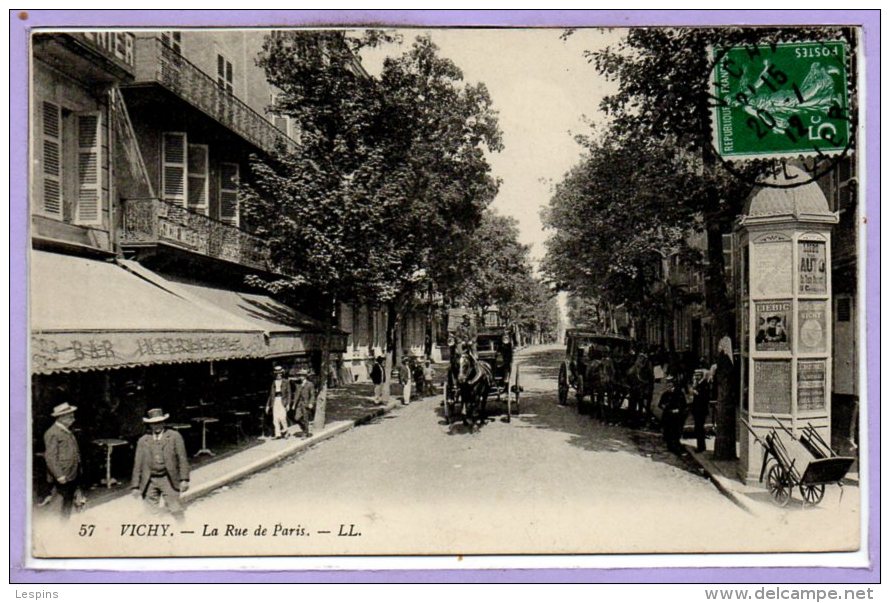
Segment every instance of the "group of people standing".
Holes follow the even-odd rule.
[[[402,405],[408,405],[415,395],[423,396],[434,394],[434,385],[435,373],[430,359],[415,359],[409,356],[404,356],[398,368],[398,381],[403,386],[402,395]],[[385,404],[384,393],[386,381],[385,357],[379,356],[375,360],[370,373],[371,380],[374,385],[374,401],[378,404]]]
[[[160,508],[162,498],[168,511],[178,520],[184,519],[184,511],[179,497],[189,489],[190,467],[183,438],[177,431],[167,427],[168,416],[161,408],[150,409],[142,420],[148,431],[137,442],[130,487],[135,497],[144,500],[149,510],[156,513]],[[57,496],[61,499],[61,516],[68,519],[75,507],[82,507],[86,502],[82,484],[83,468],[79,445],[72,428],[75,421],[77,407],[66,402],[55,406],[51,414],[55,421],[44,434],[45,458],[48,480],[52,486],[52,494],[40,504],[45,505]]]
[[[709,365],[704,358],[699,360],[698,365],[689,378],[687,372],[680,370],[674,375],[667,375],[668,389],[662,393],[658,406],[662,411],[661,423],[665,441],[669,450],[679,454],[685,452],[680,442],[687,416],[691,412],[693,419],[697,452],[704,452],[706,448],[706,421],[710,415],[717,424],[715,412],[718,408],[725,412],[734,412],[734,400],[735,390],[732,347],[730,337],[725,337],[719,342],[716,362]]]
[[[731,340],[725,336],[718,346],[717,361],[709,364],[705,359],[691,360],[680,354],[669,354],[655,349],[650,353],[630,351],[627,355],[609,348],[601,358],[595,358],[593,350],[585,365],[586,385],[592,395],[595,412],[607,423],[623,422],[632,427],[639,427],[647,423],[660,426],[668,449],[679,454],[685,452],[680,442],[688,414],[693,416],[697,451],[704,452],[706,444],[706,423],[709,416],[713,418],[718,398],[734,396]],[[652,409],[655,379],[660,379],[668,385],[659,397],[657,405],[662,414],[659,421]]]
[[[299,369],[289,377],[285,375],[285,371],[282,366],[276,365],[273,370],[273,379],[270,389],[265,409],[266,415],[271,414],[273,429],[273,438],[278,439],[290,437],[290,427],[298,424],[301,428],[303,438],[311,437],[310,419],[316,403],[316,397],[315,386],[307,369]]]

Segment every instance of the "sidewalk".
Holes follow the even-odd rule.
[[[397,383],[391,386],[390,401],[380,406],[373,402],[373,386],[369,384],[351,384],[339,388],[329,390],[326,412],[326,425],[322,430],[305,439],[301,437],[299,427],[295,425],[288,430],[293,436],[287,439],[271,439],[259,438],[245,448],[211,459],[205,459],[193,466],[190,478],[190,489],[181,496],[183,502],[188,502],[206,495],[217,489],[269,467],[290,456],[387,413],[401,403],[401,388]],[[124,487],[113,493],[96,492],[101,495],[89,504],[84,512],[91,513],[110,511],[130,504],[129,487]]]
[[[746,485],[738,476],[737,469],[738,461],[726,461],[713,459],[714,437],[709,437],[706,441],[706,452],[696,452],[694,438],[684,438],[684,445],[691,458],[697,463],[719,491],[736,505],[754,516],[762,516],[774,514],[782,508],[775,504],[763,484],[757,483]],[[850,472],[843,481],[843,495],[841,499],[837,486],[827,485],[823,500],[817,507],[843,506],[845,508],[858,503],[859,497],[859,474]],[[802,504],[800,492],[794,487],[791,500],[785,508],[801,508]]]

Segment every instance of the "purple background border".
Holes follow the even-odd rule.
[[[320,10],[214,11],[30,10],[27,20],[20,20],[18,11],[10,11],[10,508],[10,583],[179,582],[602,582],[711,583],[716,582],[799,583],[880,583],[880,289],[880,12],[876,10],[838,11],[825,10],[601,11],[490,10],[470,11]],[[867,95],[863,106],[868,124],[863,147],[867,149],[865,199],[867,268],[864,281],[867,334],[867,396],[869,408],[869,504],[868,547],[870,567],[858,569],[840,568],[683,568],[583,569],[244,571],[233,570],[162,572],[25,569],[26,475],[20,469],[26,465],[27,437],[27,350],[26,259],[28,241],[27,186],[28,163],[25,142],[28,138],[28,73],[27,36],[30,27],[121,26],[222,26],[367,25],[383,23],[387,25],[564,27],[568,26],[841,24],[862,25]]]

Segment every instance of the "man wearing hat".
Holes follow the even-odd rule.
[[[383,404],[383,392],[385,380],[385,370],[384,363],[385,359],[382,355],[376,358],[370,374],[371,379],[374,386],[374,402],[378,404]]]
[[[311,410],[315,405],[315,385],[309,377],[310,372],[306,369],[300,369],[296,374],[297,385],[292,400],[289,410],[292,410],[294,422],[300,426],[303,433],[303,437],[307,438],[311,436],[309,417]]]
[[[475,359],[476,355],[477,329],[471,320],[472,316],[468,313],[464,313],[462,319],[462,323],[458,326],[455,334],[458,344],[462,345]]]
[[[134,495],[141,497],[153,510],[158,508],[161,496],[165,499],[166,506],[174,517],[180,520],[184,518],[184,512],[179,495],[188,489],[190,469],[183,438],[176,430],[166,429],[165,421],[170,417],[158,408],[149,410],[143,422],[150,426],[150,432],[142,436],[137,442],[131,486]]]
[[[276,439],[289,436],[287,418],[287,409],[291,407],[293,394],[290,381],[284,374],[284,367],[277,365],[273,368],[274,376],[267,401],[266,410],[267,414],[271,412],[273,421],[274,435]]]
[[[77,496],[79,483],[82,471],[79,447],[76,439],[70,429],[75,420],[75,412],[78,408],[66,402],[54,407],[51,416],[55,418],[55,423],[44,433],[45,459],[50,478],[62,499],[61,513],[64,518],[70,517]]]

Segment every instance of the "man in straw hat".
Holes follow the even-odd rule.
[[[75,420],[75,412],[78,408],[66,402],[54,407],[51,416],[55,418],[55,423],[44,433],[45,453],[45,460],[50,479],[54,485],[55,489],[62,499],[61,515],[66,518],[70,517],[73,508],[77,497],[82,470],[80,453],[77,441],[70,429]]]
[[[190,470],[183,438],[176,430],[166,429],[165,421],[170,417],[158,408],[149,410],[143,422],[150,426],[151,432],[142,436],[137,443],[131,484],[131,488],[135,496],[140,497],[155,511],[159,506],[161,495],[165,500],[166,506],[173,516],[180,520],[185,517],[179,495],[188,489]]]
[[[270,389],[265,410],[267,414],[271,413],[272,417],[274,433],[274,439],[287,438],[291,435],[288,430],[287,411],[292,405],[293,392],[290,381],[286,378],[284,369],[281,365],[276,365],[273,370],[274,376]]]

